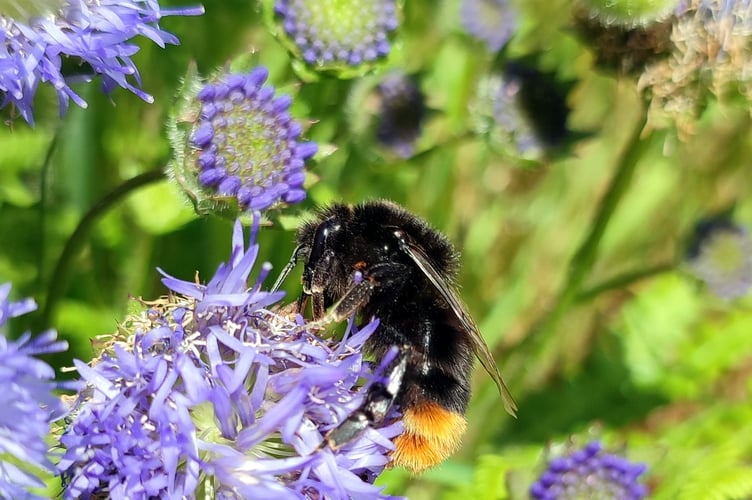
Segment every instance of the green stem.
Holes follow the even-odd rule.
[[[37,284],[40,288],[44,275],[45,249],[47,248],[46,241],[47,210],[48,186],[52,157],[57,145],[59,136],[59,130],[54,135],[47,149],[42,167],[40,181],[39,225],[38,230],[39,238],[37,260],[37,269],[39,270],[37,278]]]
[[[675,266],[673,262],[669,262],[642,269],[633,270],[609,279],[601,283],[583,290],[575,297],[575,303],[580,304],[591,300],[603,293],[614,290],[624,288],[634,283],[643,279],[674,270]]]
[[[589,231],[580,244],[570,261],[566,278],[551,309],[535,324],[505,363],[504,374],[512,380],[516,380],[517,390],[528,389],[540,383],[549,371],[555,360],[555,352],[544,352],[549,339],[553,337],[565,313],[577,304],[584,282],[590,274],[597,258],[599,247],[608,225],[620,202],[629,188],[636,166],[651,138],[650,136],[641,138],[647,119],[644,109],[626,145],[613,177],[604,196],[599,205]]]
[[[46,303],[42,319],[44,326],[49,327],[55,308],[65,291],[69,272],[73,259],[77,256],[89,233],[94,224],[110,209],[132,192],[146,185],[165,179],[165,174],[160,170],[146,172],[128,180],[103,197],[92,206],[82,218],[78,225],[67,241],[57,262],[49,283]]]

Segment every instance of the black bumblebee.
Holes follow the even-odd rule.
[[[311,298],[314,319],[323,322],[338,321],[358,312],[363,319],[378,318],[381,324],[365,345],[370,354],[381,359],[392,346],[400,346],[400,355],[391,372],[392,383],[372,385],[362,408],[326,436],[329,446],[337,447],[351,440],[369,424],[380,423],[392,402],[401,407],[405,432],[395,439],[394,464],[418,472],[441,462],[457,449],[466,425],[464,417],[470,397],[470,379],[475,355],[497,384],[507,411],[514,416],[516,406],[478,329],[457,295],[454,282],[458,269],[458,255],[448,239],[421,219],[390,201],[371,201],[356,205],[334,204],[320,211],[316,219],[302,225],[297,234],[297,247],[274,287],[278,287],[299,260],[304,260],[303,290],[297,309],[302,310],[304,299]],[[363,277],[356,282],[356,273]]]

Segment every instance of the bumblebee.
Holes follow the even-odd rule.
[[[366,352],[381,360],[394,345],[401,351],[390,371],[389,382],[371,384],[362,407],[326,436],[325,443],[336,448],[352,440],[368,426],[382,422],[391,404],[400,405],[405,431],[394,440],[393,465],[404,467],[416,473],[442,462],[458,448],[466,427],[465,414],[471,394],[470,381],[475,356],[498,386],[507,412],[514,416],[517,408],[479,331],[457,294],[455,282],[459,265],[459,256],[447,238],[424,221],[393,202],[378,200],[355,205],[334,204],[319,211],[315,219],[302,225],[297,234],[297,245],[290,260],[274,286],[275,291],[299,260],[304,262],[302,293],[298,302],[298,310],[302,311],[304,301],[311,300],[314,320],[323,324],[344,319],[357,312],[362,320],[379,319],[379,326],[365,345]]]

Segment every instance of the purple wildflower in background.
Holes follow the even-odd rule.
[[[365,2],[358,0],[348,0],[333,2],[324,2],[312,0],[277,0],[274,9],[282,27],[291,41],[296,45],[302,57],[308,64],[322,66],[336,65],[359,66],[364,63],[374,61],[389,54],[390,48],[389,35],[398,28],[397,8],[395,0],[372,0]]]
[[[712,293],[723,299],[730,300],[746,295],[752,286],[752,239],[745,229],[725,218],[718,218],[700,222],[695,229],[693,241],[688,252],[688,261],[691,272],[699,279],[704,282]]]
[[[506,66],[495,101],[494,116],[496,124],[502,133],[511,139],[519,153],[525,156],[537,157],[546,150],[556,147],[565,141],[569,133],[567,125],[569,110],[564,93],[558,86],[553,75],[542,72],[533,66],[511,60]]]
[[[315,143],[300,141],[302,126],[292,119],[288,111],[293,99],[286,95],[275,97],[275,88],[265,84],[268,73],[265,67],[259,67],[247,74],[230,74],[222,76],[218,81],[205,85],[196,96],[201,107],[198,122],[194,125],[191,142],[196,149],[194,153],[199,182],[203,187],[215,190],[219,195],[236,197],[242,210],[263,210],[278,202],[297,203],[305,198],[303,187],[305,178],[304,163],[318,151]]]
[[[474,37],[486,43],[490,52],[496,52],[502,48],[516,32],[517,14],[509,0],[463,0],[461,8],[461,18],[466,31]]]
[[[90,386],[82,395],[77,413],[61,440],[67,449],[60,467],[64,469],[66,499],[104,494],[113,497],[194,497],[206,495],[222,498],[383,498],[380,488],[371,484],[388,462],[393,438],[403,430],[399,421],[378,429],[368,429],[361,437],[336,451],[323,444],[325,433],[347,417],[364,399],[360,379],[373,380],[372,367],[361,358],[361,347],[377,326],[375,321],[358,331],[350,328],[341,342],[321,338],[307,330],[300,316],[295,322],[267,308],[281,299],[282,293],[262,292],[261,285],[271,268],[263,264],[255,282],[247,282],[259,250],[253,229],[249,248],[244,247],[242,226],[236,222],[230,261],[221,265],[206,286],[166,276],[163,281],[172,292],[169,298],[149,303],[149,310],[126,321],[121,329],[127,334],[90,367],[77,362],[81,376]]]
[[[378,86],[378,92],[381,98],[381,106],[377,134],[378,140],[401,157],[406,158],[411,157],[415,150],[415,143],[421,133],[426,112],[425,99],[415,80],[409,76],[399,72],[389,73]]]
[[[40,474],[55,475],[57,471],[49,458],[46,439],[50,431],[50,422],[64,414],[64,408],[59,398],[52,393],[60,386],[54,380],[54,371],[47,363],[35,358],[39,355],[65,351],[68,347],[66,342],[56,340],[56,333],[50,330],[32,339],[28,332],[14,342],[0,332],[0,425],[0,498],[39,498],[31,493],[29,489],[45,487]],[[30,298],[16,303],[8,300],[11,284],[0,285],[0,328],[4,327],[9,319],[25,314],[36,309],[36,303]]]
[[[202,15],[203,7],[175,9],[162,9],[156,0],[63,0],[47,10],[37,11],[32,10],[46,4],[42,2],[5,3],[0,13],[0,107],[12,104],[29,124],[33,124],[33,99],[39,84],[50,83],[57,93],[61,114],[65,114],[70,98],[79,106],[86,107],[86,102],[71,89],[62,69],[63,61],[67,58],[85,66],[93,74],[101,74],[103,91],[108,94],[118,86],[129,90],[147,102],[152,102],[152,97],[140,89],[140,76],[132,57],[140,48],[127,41],[141,34],[163,48],[165,44],[179,44],[177,37],[161,29],[158,22],[163,16],[178,15]]]
[[[547,468],[530,488],[531,498],[538,500],[568,500],[591,499],[618,500],[638,500],[646,497],[647,491],[644,485],[638,482],[640,477],[646,470],[645,464],[635,464],[620,456],[604,452],[600,443],[596,441],[568,455],[550,460]]]

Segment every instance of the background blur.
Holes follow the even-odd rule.
[[[749,498],[752,494],[752,383],[752,319],[750,298],[722,301],[695,280],[681,260],[697,220],[732,209],[735,222],[752,224],[750,106],[741,98],[709,99],[691,132],[643,129],[646,105],[637,90],[635,77],[597,65],[595,51],[573,26],[573,5],[563,0],[520,1],[516,35],[500,54],[492,54],[461,26],[459,0],[407,0],[390,60],[365,78],[301,80],[285,47],[269,33],[256,1],[205,1],[205,16],[163,19],[162,26],[180,37],[181,46],[162,49],[146,42],[135,58],[145,90],[156,97],[151,106],[119,88],[109,99],[93,84],[76,87],[90,104],[86,111],[73,106],[61,123],[53,93],[42,91],[36,109],[38,124],[33,130],[20,120],[0,130],[0,282],[13,281],[15,298],[32,296],[40,303],[40,310],[14,324],[15,332],[55,327],[71,344],[71,351],[51,362],[58,367],[71,366],[72,358],[91,359],[90,339],[114,329],[129,307],[129,296],[156,298],[165,292],[155,267],[183,279],[211,275],[230,250],[231,221],[196,217],[174,187],[163,181],[130,191],[120,202],[85,223],[61,269],[62,250],[89,210],[130,178],[165,167],[171,154],[164,126],[181,77],[193,61],[206,76],[239,55],[254,52],[253,60],[270,68],[269,82],[294,94],[293,115],[311,124],[306,137],[337,150],[308,167],[312,184],[307,201],[273,215],[284,223],[260,231],[261,257],[281,269],[293,250],[293,224],[306,211],[334,200],[353,202],[374,198],[394,199],[445,232],[462,252],[461,295],[478,324],[520,406],[516,421],[506,414],[491,379],[479,368],[462,450],[442,466],[416,478],[394,469],[380,479],[390,493],[422,498],[523,498],[548,457],[567,445],[601,438],[609,448],[648,465],[646,480],[654,498]],[[479,86],[489,75],[498,74],[508,61],[522,58],[549,76],[550,83],[570,108],[565,142],[537,158],[522,157],[491,130],[483,131]],[[378,144],[374,130],[379,98],[373,87],[394,67],[413,75],[426,98],[427,114],[414,156],[404,159]],[[285,284],[293,297],[299,289],[297,274]],[[535,111],[543,121],[549,107]]]

